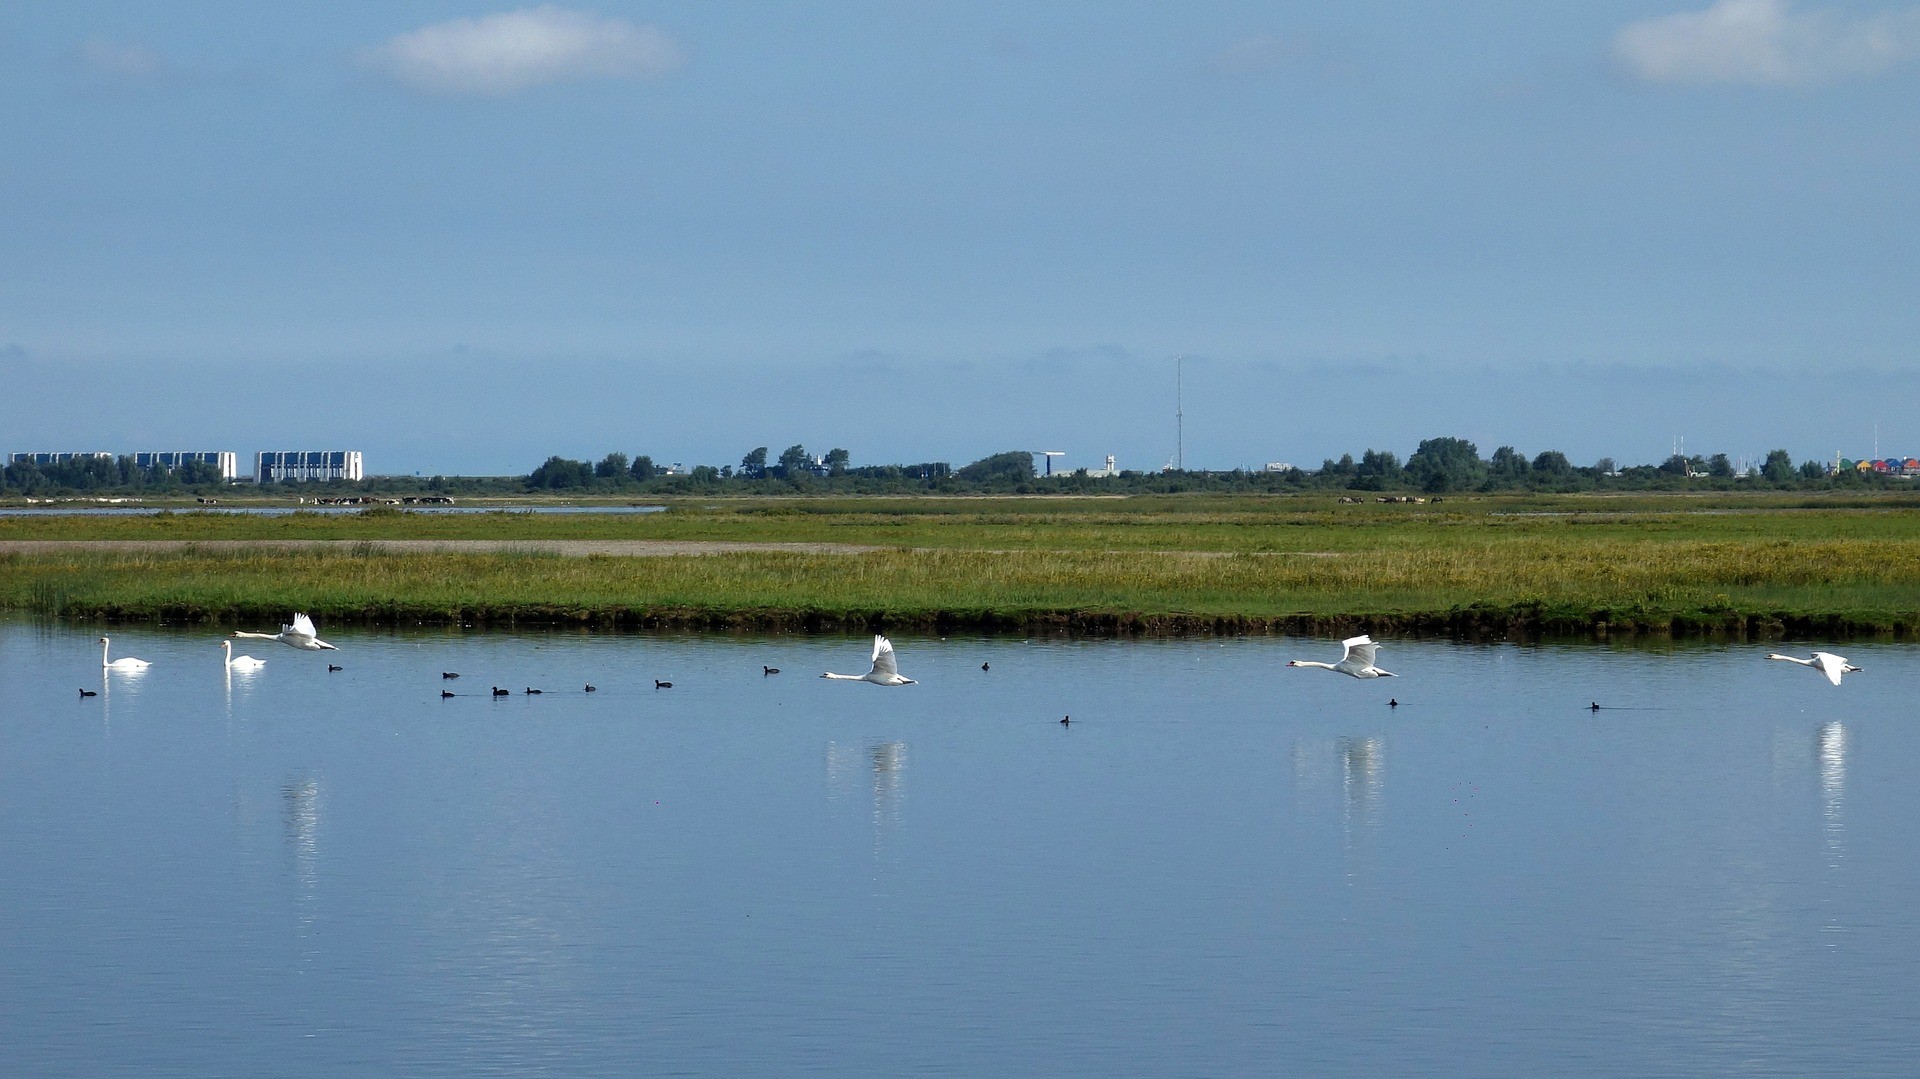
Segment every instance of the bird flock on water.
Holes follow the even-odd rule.
[[[1364,634],[1341,641],[1344,651],[1340,661],[1289,660],[1287,668],[1315,668],[1338,672],[1360,680],[1397,676],[1377,664],[1379,644]],[[822,679],[866,682],[888,688],[918,684],[900,673],[896,653],[889,638],[874,635],[869,670],[863,674],[821,673]],[[305,613],[297,613],[275,634],[234,631],[230,637],[272,640],[301,651],[338,651],[336,646],[319,639],[315,623]],[[1814,650],[1808,659],[1771,652],[1765,658],[1801,665],[1821,673],[1833,686],[1841,686],[1844,675],[1863,671],[1836,653]],[[131,657],[110,659],[110,637],[99,637],[103,672],[140,672],[151,666],[149,661]],[[256,671],[266,666],[266,660],[232,653],[232,638],[220,641],[228,671]],[[511,690],[493,685],[490,696],[497,698],[512,696]],[[654,679],[655,691],[674,688],[671,681]],[[543,695],[544,689],[524,686],[522,696]],[[780,668],[763,665],[763,677],[780,674]],[[442,671],[442,680],[459,679],[459,672]],[[96,692],[80,688],[81,699],[97,696]],[[445,688],[439,693],[442,699],[459,696]],[[344,666],[328,663],[328,672],[342,671]],[[593,693],[598,688],[589,682],[582,692]],[[1070,715],[1059,720],[1062,726],[1071,725]],[[1589,708],[1596,713],[1603,707],[1594,701]],[[1392,709],[1400,706],[1396,697],[1387,703]],[[990,663],[981,663],[982,672],[990,671]]]
[[[272,640],[301,651],[338,651],[337,646],[319,639],[316,625],[308,614],[295,612],[290,623],[283,625],[278,633],[234,632],[219,644],[224,654],[224,666],[230,671],[256,671],[267,665],[265,660],[246,655],[233,655],[232,639],[246,638]],[[875,635],[873,642],[870,671],[860,675],[823,673],[820,678],[862,681],[884,686],[913,685],[915,680],[900,675],[892,643],[885,636]],[[106,671],[133,672],[144,670],[152,665],[149,661],[130,657],[110,660],[110,638],[103,636],[97,640],[102,647],[102,668]],[[511,697],[512,690],[493,685],[490,697]],[[655,678],[653,684],[655,691],[673,688],[673,682]],[[524,686],[522,695],[544,695],[545,689]],[[763,677],[781,674],[780,668],[763,665]],[[460,672],[442,671],[441,678],[446,681],[461,678]],[[326,667],[329,673],[345,670],[342,665],[330,663]],[[444,699],[459,696],[451,690],[442,689],[439,696]],[[96,692],[82,688],[78,691],[82,698],[97,696]],[[582,692],[593,693],[599,688],[588,682]]]

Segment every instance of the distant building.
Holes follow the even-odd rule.
[[[1264,471],[1271,473],[1276,473],[1292,471],[1295,468],[1290,463],[1284,462],[1267,462],[1264,467]]]
[[[1838,463],[1837,471],[1854,471],[1909,478],[1920,478],[1920,459],[1901,457],[1894,457],[1883,459],[1865,459],[1857,461],[1842,458]]]
[[[1086,475],[1093,478],[1116,477],[1120,474],[1117,468],[1115,455],[1109,454],[1105,458],[1105,464],[1103,468],[1085,470]]]
[[[30,463],[37,465],[49,465],[97,459],[112,461],[115,455],[109,452],[17,452],[9,455],[9,464]]]
[[[364,478],[362,451],[264,451],[256,454],[255,479],[261,483],[291,481],[359,480]]]
[[[176,469],[190,462],[199,462],[215,466],[223,479],[230,482],[237,479],[237,454],[232,451],[154,451],[134,453],[135,466],[143,468],[159,467]]]

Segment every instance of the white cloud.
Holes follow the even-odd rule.
[[[544,4],[539,7],[433,24],[397,36],[363,53],[364,62],[411,86],[434,93],[504,95],[546,83],[601,77],[659,77],[676,69],[683,60],[675,41],[656,28]]]
[[[122,79],[143,79],[160,74],[164,67],[163,59],[158,52],[146,46],[116,43],[98,39],[91,39],[81,45],[79,52],[81,62],[87,69],[98,74]]]
[[[1911,8],[1852,18],[1826,11],[1795,11],[1786,0],[1717,0],[1710,8],[1640,20],[1620,30],[1614,41],[1614,55],[1627,71],[1648,82],[1799,85],[1873,76],[1920,54],[1920,9]]]

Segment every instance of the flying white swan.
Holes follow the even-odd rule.
[[[125,657],[109,662],[107,658],[109,647],[109,638],[104,636],[98,639],[102,646],[102,669],[120,671],[135,671],[144,670],[152,664],[148,661],[130,657]]]
[[[867,681],[882,686],[896,686],[915,684],[915,680],[902,677],[898,672],[897,662],[893,648],[889,640],[883,636],[875,635],[871,669],[866,675],[854,675],[823,673],[821,677],[830,679]]]
[[[1312,661],[1289,661],[1287,667],[1308,667],[1328,669],[1359,678],[1394,677],[1393,673],[1379,668],[1375,665],[1378,646],[1367,634],[1342,641],[1345,653],[1341,661],[1332,664]]]
[[[231,640],[222,640],[220,645],[226,653],[225,666],[232,670],[250,671],[259,669],[265,665],[265,661],[251,656],[233,656],[231,652]]]
[[[1768,654],[1767,659],[1794,663],[1820,670],[1831,684],[1841,686],[1843,674],[1863,671],[1863,669],[1849,664],[1845,658],[1828,652],[1816,651],[1811,654],[1811,658],[1804,659],[1773,653]]]
[[[334,646],[317,639],[316,626],[305,613],[295,613],[290,625],[284,625],[278,634],[264,634],[241,631],[236,631],[230,635],[235,638],[254,638],[275,640],[294,648],[304,650],[337,650]]]

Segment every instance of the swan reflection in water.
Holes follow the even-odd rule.
[[[887,832],[898,825],[908,753],[907,743],[891,741],[860,748],[833,742],[827,744],[826,759],[829,798],[837,799],[859,789],[862,777],[869,776],[875,849],[877,854]]]
[[[111,715],[116,686],[124,697],[137,699],[146,673],[146,668],[126,669],[115,669],[102,667],[100,688],[97,692],[101,710],[103,731],[111,737]]]
[[[1370,829],[1379,826],[1383,799],[1385,743],[1380,736],[1343,737],[1331,742],[1315,741],[1296,742],[1293,748],[1295,780],[1303,793],[1327,786],[1333,768],[1337,766],[1343,824],[1350,829],[1356,825]]]
[[[251,690],[254,685],[253,677],[258,669],[223,664],[224,697],[225,715],[229,731],[233,728],[234,717],[235,685],[241,688],[241,699],[244,703],[251,695]]]
[[[1380,821],[1384,762],[1384,742],[1378,736],[1356,739],[1340,739],[1343,790],[1347,820],[1350,824],[1356,821],[1369,828],[1377,827]]]
[[[1822,806],[1824,836],[1828,857],[1828,869],[1838,869],[1845,855],[1844,808],[1847,756],[1850,745],[1850,736],[1844,725],[1836,720],[1821,725],[1816,732],[1816,749]]]
[[[287,781],[282,787],[284,833],[289,851],[292,856],[299,926],[303,933],[312,927],[318,888],[318,842],[321,819],[321,789],[317,780],[310,777],[297,777]]]

